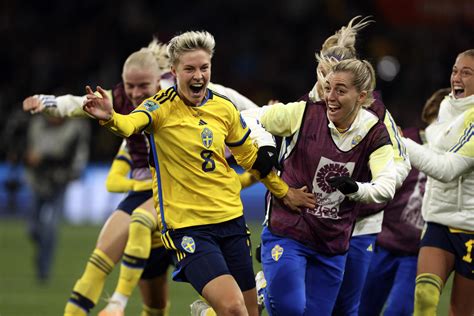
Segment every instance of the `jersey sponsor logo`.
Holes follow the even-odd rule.
[[[241,114],[240,116],[240,122],[242,126],[243,130],[244,129],[248,126],[247,125],[245,121],[242,116]]]
[[[326,180],[336,176],[351,176],[351,175],[355,167],[355,162],[345,162],[345,163],[333,161],[325,157],[321,157],[313,179],[313,191],[316,201],[316,207],[313,209],[308,209],[307,213],[317,217],[326,219],[337,220],[341,218],[339,215],[340,205],[346,197],[339,191],[331,187]]]
[[[213,142],[213,135],[212,131],[208,128],[207,127],[203,129],[201,133],[201,137],[203,145],[207,148],[210,148]]]
[[[181,246],[186,252],[190,253],[194,253],[195,251],[196,246],[194,241],[192,237],[186,236],[182,237]]]
[[[147,100],[144,104],[144,108],[145,107],[147,111],[151,112],[159,108],[159,105],[158,104],[151,100]]]
[[[271,252],[271,255],[274,261],[278,261],[281,257],[283,253],[284,249],[279,245],[278,244],[274,246]]]

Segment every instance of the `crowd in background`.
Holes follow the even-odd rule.
[[[378,87],[382,92],[385,103],[401,125],[411,126],[420,124],[418,117],[424,101],[434,90],[447,86],[451,64],[458,52],[473,46],[472,2],[460,0],[448,7],[443,1],[420,0],[394,4],[384,0],[358,2],[298,0],[290,1],[166,1],[91,1],[57,1],[29,2],[6,0],[0,6],[0,35],[3,47],[0,51],[0,66],[4,73],[0,80],[0,106],[2,127],[21,106],[20,102],[27,96],[40,92],[45,92],[58,95],[66,93],[83,94],[84,84],[111,86],[120,80],[120,69],[127,55],[150,41],[154,34],[164,43],[177,33],[195,29],[206,29],[214,35],[219,46],[214,59],[214,80],[235,89],[262,106],[268,99],[278,99],[285,102],[298,98],[302,92],[310,89],[316,77],[314,54],[325,38],[355,15],[372,15],[376,23],[362,34],[357,46],[360,56],[369,60],[379,69]],[[112,158],[120,140],[91,122],[95,136],[91,145],[91,160],[105,161]],[[387,56],[393,56],[388,65],[389,76],[381,76],[380,61]],[[2,149],[13,140],[3,138],[0,160],[4,160],[8,150]]]

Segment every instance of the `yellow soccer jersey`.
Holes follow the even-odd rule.
[[[225,144],[229,147],[238,163],[247,170],[252,167],[258,151],[249,138],[250,131],[234,106],[228,99],[209,90],[205,102],[199,107],[188,106],[180,99],[175,88],[171,87],[146,100],[130,115],[125,116],[115,113],[112,120],[105,123],[111,130],[125,135],[138,132],[145,127],[153,139],[151,149],[154,155],[154,161],[150,161],[154,175],[153,179],[155,200],[165,229],[174,229],[198,225],[219,223],[241,216],[243,211],[240,195],[241,185],[235,172],[228,164],[225,158]],[[269,176],[272,181],[276,180]]]

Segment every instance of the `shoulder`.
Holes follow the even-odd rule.
[[[384,124],[380,119],[377,114],[370,110],[371,109],[362,108],[360,111],[359,115],[359,119],[360,121],[366,129],[370,129],[376,125],[384,125]]]
[[[226,96],[214,90],[208,88],[209,94],[209,99],[212,103],[216,103],[221,104],[224,106],[222,108],[229,111],[238,111],[237,108],[233,102]]]
[[[164,105],[165,103],[169,103],[174,101],[178,95],[176,90],[174,86],[167,89],[165,89],[161,90],[152,97],[147,100],[160,105]]]

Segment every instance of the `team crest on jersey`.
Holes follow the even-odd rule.
[[[148,110],[147,111],[151,112],[159,108],[159,105],[153,101],[152,100],[148,100],[144,103],[144,107]]]
[[[278,261],[281,257],[283,253],[284,249],[279,245],[278,244],[274,246],[271,252],[272,257],[274,261]]]
[[[196,246],[194,241],[192,237],[184,236],[182,239],[181,244],[182,248],[187,252],[190,253],[194,253],[195,251]]]
[[[353,146],[351,147],[355,147],[362,139],[362,136],[360,135],[356,135],[352,140],[351,145]]]
[[[203,145],[207,148],[210,148],[213,142],[213,135],[212,131],[208,128],[207,127],[203,129],[201,133],[201,137]]]
[[[247,125],[245,121],[242,116],[241,114],[240,117],[240,121],[243,129],[244,129],[248,126]]]

